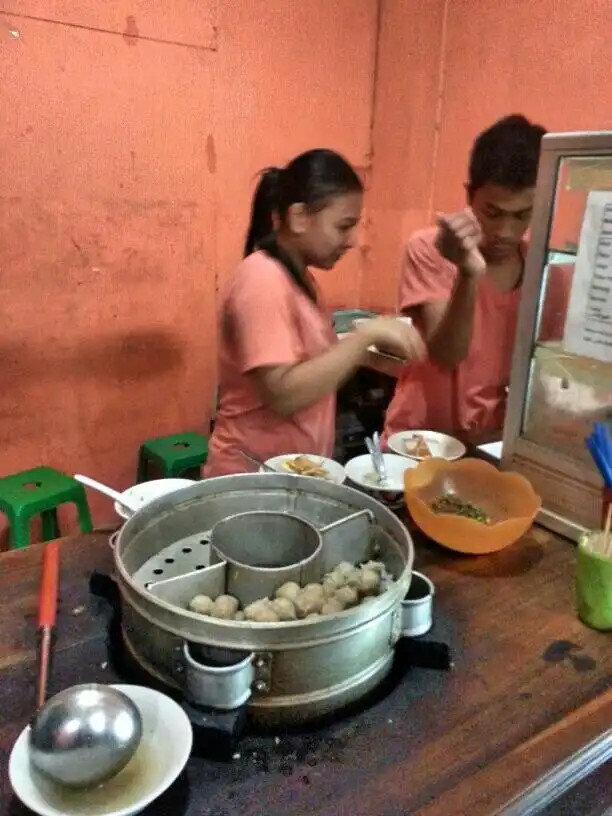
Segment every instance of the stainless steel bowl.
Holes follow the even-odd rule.
[[[98,785],[113,777],[124,768],[136,752],[142,738],[142,721],[140,711],[131,699],[119,691],[108,686],[96,684],[73,686],[51,698],[35,717],[31,725],[29,747],[31,763],[42,774],[53,781],[67,787],[80,788]]]

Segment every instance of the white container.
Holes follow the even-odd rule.
[[[413,571],[409,590],[402,602],[402,635],[409,637],[415,637],[426,634],[431,629],[433,622],[433,599],[435,592],[434,584],[423,574]]]

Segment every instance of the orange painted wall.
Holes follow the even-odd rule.
[[[521,111],[554,131],[612,129],[610,90],[612,86],[612,61],[609,54],[609,32],[612,27],[612,3],[606,0],[514,0],[506,4],[491,0],[386,0],[382,19],[376,92],[371,207],[372,229],[368,262],[363,271],[362,302],[366,306],[389,309],[395,306],[396,279],[402,239],[416,227],[430,222],[435,212],[461,207],[468,154],[474,135],[500,116]]]
[[[3,389],[0,412],[0,470],[2,474],[44,463],[72,472],[82,472],[122,488],[133,483],[139,441],[161,433],[206,427],[215,379],[215,313],[217,289],[240,257],[254,175],[266,164],[284,161],[303,149],[323,145],[342,150],[359,167],[368,164],[376,18],[375,0],[311,0],[307,3],[199,0],[111,0],[77,3],[60,0],[11,0],[0,15],[0,286],[3,311],[0,350]],[[360,258],[358,252],[325,284],[332,303],[359,300]],[[96,523],[114,518],[109,501],[91,495]]]
[[[150,435],[206,426],[215,378],[215,293],[239,259],[254,176],[261,167],[318,144],[338,149],[363,170],[369,186],[360,248],[322,281],[331,304],[392,308],[402,236],[430,220],[434,210],[460,206],[467,153],[474,135],[499,115],[521,109],[553,129],[612,128],[612,110],[607,103],[612,67],[605,54],[606,33],[612,28],[610,0],[565,0],[562,16],[554,0],[515,0],[505,7],[495,0],[312,0],[306,3],[202,0],[85,0],[0,0],[0,289],[3,311],[1,332],[0,474],[44,462],[71,472],[81,471],[123,488],[133,481],[138,443]],[[96,523],[114,518],[108,501],[91,496]]]

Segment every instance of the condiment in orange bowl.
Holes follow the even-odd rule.
[[[429,538],[450,549],[467,554],[486,554],[496,552],[517,541],[528,531],[541,507],[541,500],[527,479],[517,473],[500,471],[494,465],[479,459],[469,458],[453,461],[431,457],[421,462],[414,468],[404,471],[406,505],[415,523]]]

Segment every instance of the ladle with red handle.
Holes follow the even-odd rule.
[[[55,540],[45,545],[43,552],[42,578],[40,587],[38,628],[39,638],[37,687],[36,692],[37,712],[31,723],[29,738],[29,751],[30,761],[37,771],[55,783],[73,788],[84,788],[100,784],[116,775],[127,765],[137,749],[142,736],[142,718],[139,709],[129,697],[111,686],[98,684],[84,684],[65,689],[46,703],[46,695],[51,663],[57,608],[59,569],[59,541]]]
[[[41,709],[45,704],[55,633],[55,628],[57,609],[59,570],[59,540],[54,540],[44,545],[43,556],[42,573],[39,596],[38,635],[38,667],[36,697],[37,710]]]

